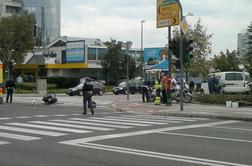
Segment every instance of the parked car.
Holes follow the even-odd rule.
[[[133,79],[135,80],[130,80],[129,83],[129,93],[133,94],[138,93],[142,92],[141,91],[141,87],[142,81],[138,79]],[[124,82],[122,82],[115,87],[113,87],[113,93],[116,95],[121,94],[125,94],[126,96],[127,92],[127,84],[124,80]]]
[[[93,94],[95,95],[99,94],[98,95],[102,96],[104,94],[105,90],[105,85],[104,85],[100,82],[90,78],[91,80],[91,84],[92,84],[94,89],[93,90]],[[82,88],[84,84],[83,79],[77,86],[70,88],[66,89],[66,94],[68,94],[70,96],[78,95],[81,96],[83,95],[82,90]]]
[[[223,72],[211,73],[206,76],[203,80],[201,86],[201,92],[205,94],[209,94],[208,80],[214,75],[219,78],[219,84],[221,87],[220,92],[221,94],[226,93],[249,93],[250,91],[250,89],[244,73],[242,72],[232,71],[228,71],[230,72]]]

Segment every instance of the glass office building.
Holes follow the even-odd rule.
[[[60,36],[60,29],[61,7],[60,0],[23,0],[23,9],[35,14],[36,22],[36,23],[38,27],[37,35],[41,41],[41,45],[44,46],[48,44]]]

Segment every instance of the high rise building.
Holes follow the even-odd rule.
[[[16,14],[20,12],[21,12],[22,9],[22,5],[21,4],[22,0],[0,0],[0,18],[3,17],[12,16],[10,15]]]
[[[246,56],[248,52],[248,43],[247,45],[248,41],[248,34],[245,32],[241,32],[243,33],[239,33],[238,36],[238,42],[237,44],[238,48],[239,58],[243,61],[244,61]]]
[[[61,31],[60,28],[61,24],[60,26],[61,20],[60,22],[61,16],[61,4],[60,0],[23,0],[23,9],[28,11],[30,13],[34,13],[36,19],[36,23],[38,28],[37,32],[38,34],[37,35],[40,40],[42,46],[44,46],[48,44],[60,36]]]

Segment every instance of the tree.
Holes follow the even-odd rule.
[[[107,46],[108,50],[104,57],[104,58],[101,63],[104,72],[106,76],[106,82],[110,81],[108,80],[113,80],[114,83],[117,83],[123,73],[123,65],[124,67],[123,60],[123,55],[121,50],[122,46],[122,42],[120,41],[117,42],[117,41],[113,39],[112,38],[110,42],[107,42],[103,43]]]
[[[212,59],[212,64],[214,69],[219,70],[222,72],[229,71],[237,71],[241,70],[239,68],[240,61],[239,63],[238,53],[235,51],[230,52],[227,48],[226,53],[222,52],[220,52],[220,55],[216,56],[216,54],[213,60]]]
[[[248,52],[245,58],[245,62],[244,64],[245,68],[250,74],[251,76],[252,74],[252,21],[251,23],[248,27],[247,29],[248,41],[246,44],[248,49]]]
[[[8,17],[1,18],[0,23],[0,47],[1,53],[0,60],[5,64],[9,64],[10,58],[10,52],[12,52],[12,58],[14,62],[18,64],[22,63],[25,57],[25,53],[33,49],[35,40],[33,36],[33,27],[35,23],[35,19],[34,15],[25,12],[18,15],[16,15]]]
[[[186,36],[188,39],[193,40],[193,49],[192,53],[193,57],[190,62],[190,63],[185,64],[184,69],[185,67],[185,71],[190,73],[190,75],[194,76],[198,76],[202,75],[204,76],[208,74],[210,68],[210,64],[208,60],[207,59],[209,55],[210,55],[212,50],[211,47],[211,43],[210,39],[212,38],[213,34],[208,34],[207,32],[207,28],[202,25],[201,19],[199,19],[195,25],[191,28],[189,30]],[[173,31],[173,38],[178,38],[179,40],[180,36],[179,29],[176,27]]]

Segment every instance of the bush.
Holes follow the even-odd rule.
[[[75,86],[79,84],[80,78],[73,78],[57,77],[51,77],[47,79],[47,83],[50,84],[55,84],[56,86],[56,88],[62,89],[71,87]]]
[[[226,101],[241,102],[239,101],[246,102],[251,102],[252,100],[252,94],[248,95],[240,95],[236,94],[238,95],[209,95],[194,97],[193,100],[200,103],[215,104],[225,104],[226,102]]]

